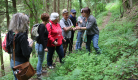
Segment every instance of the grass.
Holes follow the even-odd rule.
[[[50,71],[49,70],[50,76],[46,78],[46,77],[43,79],[52,80],[61,80],[59,79],[68,80],[101,80],[99,79],[108,80],[117,80],[136,79],[138,76],[138,66],[137,68],[138,62],[137,56],[138,50],[137,49],[138,43],[138,39],[134,36],[137,35],[133,32],[134,26],[137,24],[128,20],[130,19],[123,20],[119,19],[120,14],[118,9],[120,4],[118,3],[114,3],[114,4],[111,8],[111,4],[107,5],[107,8],[110,8],[112,15],[108,24],[101,32],[100,30],[99,42],[99,46],[102,50],[102,54],[98,56],[93,48],[91,55],[88,56],[88,54],[86,51],[82,51],[78,52],[75,54],[71,54],[64,59],[65,63],[62,65],[63,64],[58,64],[54,70]],[[99,20],[98,24],[100,24],[103,22],[101,21],[103,17],[107,12],[105,12],[97,17],[97,21]],[[117,19],[115,22],[114,19],[117,18]]]

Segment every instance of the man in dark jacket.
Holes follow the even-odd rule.
[[[71,13],[69,17],[72,22],[75,28],[76,26],[76,11],[77,10],[73,9],[72,8]],[[69,51],[73,52],[72,51],[73,41],[74,35],[74,31],[72,29],[71,34],[71,35],[69,47]]]

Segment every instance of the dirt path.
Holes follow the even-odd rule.
[[[104,29],[110,20],[110,18],[112,14],[110,11],[109,11],[107,15],[106,17],[105,15],[105,17],[102,24],[99,28],[99,30],[100,30]]]

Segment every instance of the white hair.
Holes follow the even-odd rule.
[[[59,14],[55,12],[53,13],[51,13],[50,18],[51,21],[53,21],[59,17]]]
[[[26,14],[22,13],[17,13],[15,14],[14,14],[10,22],[9,26],[9,30],[21,32],[24,33],[22,32],[26,32],[29,26],[29,18]]]

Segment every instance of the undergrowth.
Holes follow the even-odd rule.
[[[134,32],[134,26],[137,24],[128,20],[130,19],[121,20],[119,17],[120,16],[119,7],[120,3],[114,3],[114,4],[111,8],[110,6],[110,11],[112,14],[110,21],[103,30],[100,31],[99,40],[99,47],[101,48],[102,52],[102,54],[98,55],[95,53],[94,48],[89,56],[88,53],[85,51],[80,51],[73,54],[73,53],[68,56],[66,56],[64,60],[64,64],[57,64],[55,69],[48,72],[49,73],[49,77],[44,77],[44,80],[46,79],[49,80],[121,80],[134,79],[138,79],[138,60],[137,56],[138,52],[138,40],[135,36]],[[103,15],[104,17],[106,13],[107,15],[107,10],[106,12],[101,14],[102,15],[97,16],[97,21],[100,20]],[[100,23],[103,21],[101,21],[97,22]],[[116,18],[116,21],[113,20]]]

